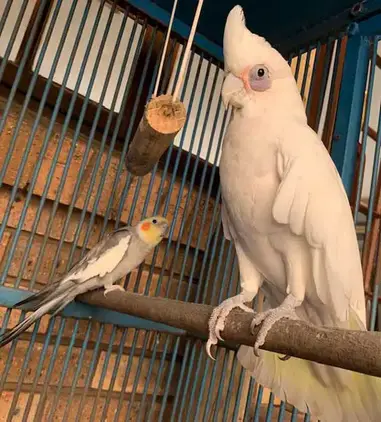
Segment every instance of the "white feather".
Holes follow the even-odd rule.
[[[95,277],[104,277],[107,273],[111,273],[118,265],[124,257],[131,241],[131,234],[122,238],[121,238],[119,242],[114,246],[108,249],[101,255],[97,257],[90,259],[86,268],[75,273],[70,276],[70,280],[87,280],[91,279]]]

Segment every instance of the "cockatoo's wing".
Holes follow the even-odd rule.
[[[229,219],[228,217],[226,208],[222,198],[221,209],[221,217],[223,229],[224,236],[226,239],[226,240],[230,241],[232,240],[230,223],[229,224]]]
[[[313,279],[319,299],[327,305],[320,313],[331,312],[335,325],[351,329],[366,329],[365,306],[360,256],[352,217],[346,193],[342,185],[339,174],[321,142],[310,128],[290,127],[289,133],[298,137],[283,140],[279,147],[277,158],[277,169],[280,181],[271,213],[277,222],[288,226],[292,233],[305,238],[306,244],[310,251]],[[312,415],[325,422],[336,421],[375,421],[379,414],[380,406],[373,407],[381,384],[379,379],[348,371],[294,358],[284,362],[280,361],[277,354],[263,351],[260,358],[255,357],[251,347],[241,346],[238,353],[239,362],[255,377],[257,382],[271,389],[277,397],[294,405],[302,412],[310,411]],[[307,300],[301,307],[303,311],[309,311],[309,305]],[[335,395],[333,391],[341,391]]]
[[[278,223],[288,225],[293,234],[305,237],[310,249],[310,254],[313,270],[313,279],[320,301],[330,306],[340,321],[349,321],[350,309],[353,309],[365,328],[365,306],[360,256],[351,212],[346,194],[337,171],[327,152],[315,133],[309,127],[291,127],[287,131],[290,137],[281,141],[277,155],[277,170],[281,181],[273,206],[273,217]]]

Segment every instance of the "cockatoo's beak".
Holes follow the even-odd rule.
[[[231,73],[228,73],[224,81],[221,92],[222,100],[226,109],[228,108],[229,104],[236,107],[240,107],[240,105],[234,102],[234,96],[244,89],[244,85],[242,80]]]

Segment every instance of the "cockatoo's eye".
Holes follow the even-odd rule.
[[[249,84],[251,89],[257,91],[264,91],[271,87],[271,81],[269,72],[268,68],[264,65],[257,65],[250,69],[248,76]]]

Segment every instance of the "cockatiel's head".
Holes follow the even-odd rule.
[[[230,104],[237,109],[250,107],[256,114],[268,110],[272,107],[296,107],[296,112],[305,114],[303,103],[293,75],[289,66],[280,53],[276,50],[263,38],[250,32],[246,27],[244,14],[241,6],[237,5],[229,13],[225,26],[223,45],[226,76],[222,88],[222,98],[226,108]]]
[[[156,246],[164,237],[167,233],[169,228],[169,223],[167,219],[161,216],[154,216],[145,219],[139,222],[136,226],[136,231],[140,238],[142,240],[149,245]]]

